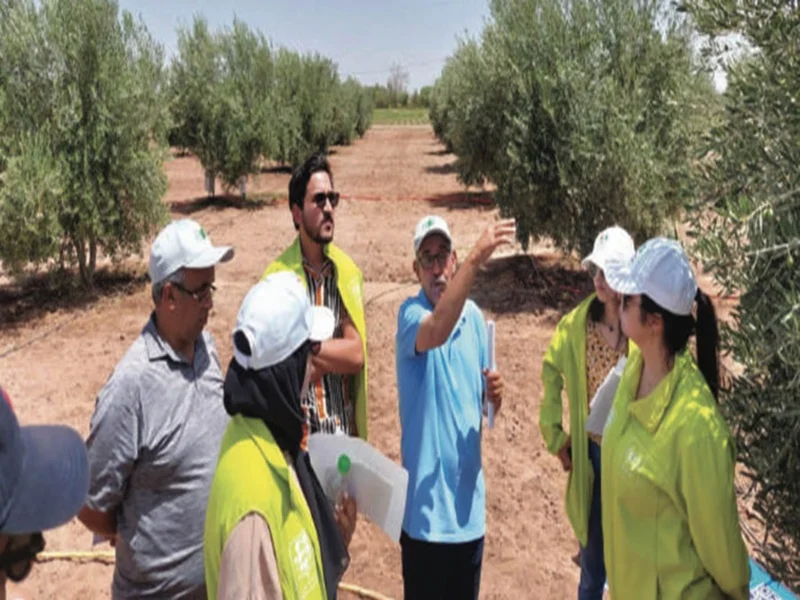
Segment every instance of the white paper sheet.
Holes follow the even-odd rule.
[[[314,470],[323,487],[327,489],[328,482],[337,475],[337,464],[341,454],[347,454],[351,462],[351,467],[346,479],[346,486],[349,495],[355,499],[358,511],[367,516],[387,533],[392,540],[399,542],[405,508],[408,483],[408,475],[407,471],[363,440],[347,436],[317,433],[308,437],[308,450]]]
[[[490,370],[496,370],[496,361],[495,344],[496,326],[494,320],[489,320],[487,323],[488,348],[490,365]],[[494,424],[495,410],[494,403],[485,398],[483,399],[486,404],[487,414],[487,424],[488,428],[492,429]]]

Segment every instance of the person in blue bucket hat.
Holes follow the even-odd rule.
[[[12,408],[8,395],[0,387],[0,600],[5,600],[6,580],[18,582],[26,578],[30,572],[35,556],[44,549],[43,531],[55,528],[67,522],[75,516],[85,501],[89,485],[88,461],[84,442],[76,431],[66,426],[48,425],[20,426]]]

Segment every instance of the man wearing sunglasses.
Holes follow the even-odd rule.
[[[112,598],[206,598],[202,548],[205,510],[221,441],[228,419],[223,404],[223,377],[216,347],[211,335],[204,330],[213,304],[215,266],[234,257],[233,247],[214,247],[203,228],[190,218],[171,222],[156,236],[151,249],[149,271],[155,308],[146,325],[99,393],[87,442],[91,479],[88,499],[78,518],[94,533],[110,538],[115,545],[116,559],[112,590]]]
[[[6,600],[6,581],[19,582],[29,575],[35,555],[44,548],[44,540],[41,532],[62,525],[75,516],[85,500],[89,482],[86,451],[80,435],[70,427],[46,425],[20,427],[5,392],[0,387],[0,600]]]
[[[266,269],[265,276],[278,271],[293,271],[303,279],[312,305],[325,306],[334,312],[336,326],[333,339],[323,342],[311,361],[311,385],[301,404],[306,417],[302,448],[306,447],[308,433],[343,433],[367,439],[367,380],[366,335],[363,301],[363,276],[353,260],[333,243],[336,210],[340,196],[333,186],[333,176],[329,162],[323,154],[315,153],[293,172],[289,185],[289,205],[297,236],[293,243]]]
[[[399,308],[396,338],[396,364],[402,437],[401,446],[402,463],[410,475],[401,542],[404,595],[407,600],[450,598],[457,600],[478,599],[485,532],[485,487],[481,461],[482,399],[486,395],[498,411],[502,403],[503,381],[498,371],[490,369],[486,323],[480,309],[468,296],[478,270],[499,246],[514,242],[514,220],[502,220],[488,226],[462,265],[456,271],[457,257],[447,223],[439,216],[428,216],[419,221],[414,234],[414,271],[422,287],[417,295],[407,299]]]

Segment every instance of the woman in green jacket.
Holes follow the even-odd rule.
[[[593,278],[595,292],[560,321],[544,359],[542,370],[544,393],[541,405],[539,423],[541,432],[550,453],[558,456],[565,471],[569,471],[566,498],[567,515],[581,547],[579,555],[581,573],[578,594],[579,600],[601,600],[606,579],[603,550],[603,538],[600,503],[600,438],[586,434],[585,425],[589,412],[589,402],[608,373],[627,352],[627,342],[619,323],[619,298],[606,284],[604,270],[616,262],[628,263],[634,255],[634,242],[624,229],[615,226],[602,231],[596,239],[592,253],[583,260],[583,265]],[[570,419],[569,432],[565,431],[562,424],[562,390],[566,386]]]
[[[713,306],[707,295],[700,291],[686,255],[678,242],[657,237],[642,246],[629,266],[607,270],[608,285],[623,295],[622,330],[633,341],[631,354],[623,371],[603,436],[602,467],[603,533],[610,591],[614,600],[624,600],[749,598],[749,563],[739,524],[734,483],[736,452],[732,436],[718,409],[717,324]],[[687,346],[691,333],[696,332],[696,362]]]

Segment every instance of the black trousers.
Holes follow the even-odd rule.
[[[434,543],[412,539],[403,531],[401,536],[402,566],[405,600],[477,600],[479,595],[481,570],[484,545],[484,537],[465,543]]]

